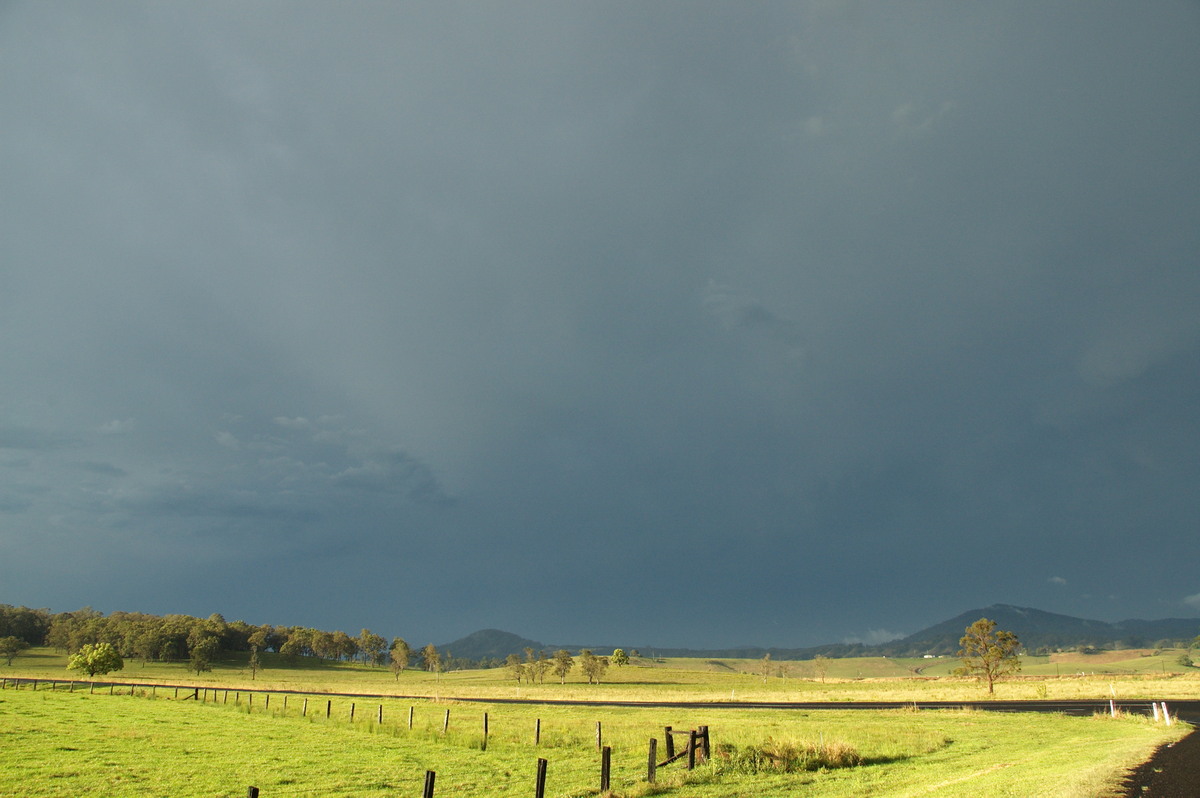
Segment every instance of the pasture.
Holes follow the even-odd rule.
[[[80,795],[244,796],[249,785],[260,787],[262,796],[420,796],[426,770],[437,771],[437,796],[533,796],[537,758],[548,760],[547,796],[598,796],[600,765],[596,726],[612,752],[611,795],[630,798],[654,794],[718,798],[741,796],[954,796],[968,793],[1004,796],[1100,796],[1113,793],[1122,772],[1188,729],[1136,716],[1074,717],[953,710],[829,711],[756,710],[724,706],[685,708],[520,705],[449,699],[564,698],[590,700],[900,700],[919,699],[980,700],[984,693],[974,681],[924,676],[845,676],[847,669],[908,668],[906,661],[832,661],[824,682],[792,675],[747,673],[756,662],[665,661],[610,669],[602,685],[587,685],[575,674],[564,684],[518,685],[501,670],[432,674],[410,670],[399,675],[359,665],[305,661],[291,665],[271,658],[255,680],[235,658],[198,677],[177,665],[130,662],[111,679],[162,687],[89,691],[83,684],[0,690],[0,736],[5,754],[0,793],[35,796]],[[998,685],[998,698],[1035,697],[1037,684],[1049,684],[1050,697],[1152,695],[1157,698],[1195,696],[1195,678],[1183,675],[1151,677],[1135,673],[1018,680]],[[715,756],[689,773],[679,762],[658,771],[655,785],[646,784],[648,739],[663,739],[666,724],[681,729],[710,726]],[[763,758],[751,767],[739,753],[804,746],[852,750],[862,761],[854,766],[778,772]],[[65,657],[40,648],[20,658],[0,675],[65,680]],[[202,700],[184,700],[191,693],[168,685],[199,686]],[[387,697],[321,696],[325,692],[368,693]]]

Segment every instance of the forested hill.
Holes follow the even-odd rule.
[[[659,648],[650,645],[635,647],[643,656],[664,657],[760,658],[769,652],[773,659],[808,659],[819,654],[829,657],[955,655],[959,649],[961,638],[967,626],[984,617],[997,623],[997,628],[1015,632],[1028,652],[1089,648],[1132,648],[1153,647],[1165,641],[1190,642],[1200,634],[1200,619],[1127,620],[1114,623],[1080,618],[1005,604],[997,604],[971,610],[902,638],[877,645],[854,643],[830,644],[803,648],[753,647],[718,649]],[[537,651],[564,648],[574,651],[581,647],[560,645],[548,646],[500,630],[484,630],[442,647],[461,657],[502,659],[509,654],[522,654],[527,647]],[[597,652],[608,652],[613,646],[589,646]]]
[[[114,611],[109,617],[89,608],[63,613],[0,604],[0,639],[10,638],[31,645],[48,645],[71,653],[86,643],[109,642],[123,655],[152,660],[188,660],[207,637],[215,640],[213,656],[255,648],[288,656],[309,656],[335,660],[360,660],[378,665],[387,664],[397,646],[408,652],[408,644],[398,637],[390,641],[364,628],[357,636],[294,626],[251,625],[241,621],[228,622],[216,613],[204,619],[181,615],[158,616]],[[628,652],[653,657],[760,658],[769,653],[773,659],[809,659],[819,654],[829,657],[955,655],[965,628],[982,617],[994,621],[998,628],[1015,633],[1028,653],[1074,649],[1151,648],[1177,643],[1190,643],[1200,635],[1200,618],[1173,618],[1154,620],[1096,621],[1004,604],[969,611],[905,637],[878,645],[847,643],[798,648],[681,649],[619,643]],[[599,654],[612,652],[614,645],[548,645],[501,630],[485,629],[439,647],[427,646],[411,659],[436,662],[435,668],[448,669],[494,665],[513,654],[524,657],[526,650],[550,653],[560,648],[575,652],[587,647]]]
[[[983,616],[995,622],[998,628],[1015,632],[1028,652],[1086,647],[1095,648],[1134,648],[1153,647],[1163,641],[1190,641],[1200,634],[1200,619],[1127,620],[1114,623],[1079,618],[1005,604],[996,604],[988,607],[969,611],[901,639],[874,648],[890,656],[957,653],[964,628]]]
[[[548,648],[542,643],[521,637],[515,634],[495,629],[485,629],[473,633],[461,639],[439,646],[440,650],[451,652],[454,656],[476,660],[491,659],[503,660],[510,654],[522,655],[527,648],[537,652]]]

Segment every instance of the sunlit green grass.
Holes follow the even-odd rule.
[[[206,703],[173,699],[174,690],[154,690],[157,696],[50,689],[0,690],[0,794],[33,796],[100,795],[243,796],[248,785],[259,786],[263,796],[419,795],[426,768],[438,771],[438,794],[463,798],[531,795],[538,756],[549,760],[548,796],[597,795],[599,778],[596,724],[613,754],[614,795],[647,795],[644,781],[648,738],[663,738],[662,727],[710,727],[714,746],[759,744],[768,739],[844,743],[854,747],[867,763],[853,768],[791,774],[722,773],[714,764],[688,774],[677,764],[660,771],[660,788],[667,794],[712,798],[756,795],[875,796],[931,795],[1098,796],[1116,784],[1121,770],[1145,759],[1157,744],[1180,737],[1184,726],[1167,727],[1142,717],[1076,717],[954,711],[761,711],[723,708],[679,709],[506,705],[396,699],[353,700],[356,720],[350,722],[350,699],[310,696],[305,717],[303,696],[274,694],[256,694],[251,709],[245,693],[209,690]],[[488,745],[483,747],[483,713],[489,718]],[[542,740],[535,746],[534,728],[540,718]],[[449,709],[449,731],[442,730]]]
[[[768,677],[761,676],[761,661],[738,659],[642,659],[624,667],[609,667],[602,684],[588,685],[576,668],[563,685],[550,673],[542,684],[515,683],[504,669],[462,671],[437,675],[414,669],[405,670],[397,680],[386,668],[302,658],[289,663],[273,653],[262,656],[266,668],[252,679],[244,655],[233,655],[198,676],[180,664],[127,661],[125,669],[105,677],[115,681],[321,692],[344,692],[432,697],[650,701],[667,700],[717,701],[975,701],[990,698],[977,680],[952,676],[957,659],[901,659],[879,658],[831,659],[823,681],[816,676],[811,661],[773,663]],[[1181,650],[1158,652],[1116,652],[1093,656],[1025,657],[1020,675],[997,683],[995,699],[1200,699],[1200,668],[1184,668],[1177,663]],[[0,675],[63,680],[74,676],[66,668],[67,656],[49,649],[36,647],[18,657],[10,668],[0,665]]]

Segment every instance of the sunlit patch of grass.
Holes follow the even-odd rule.
[[[613,795],[623,798],[674,793],[691,798],[730,798],[747,795],[885,796],[911,794],[1062,795],[1071,784],[1079,796],[1100,794],[1093,788],[1183,730],[1140,717],[1092,718],[957,711],[809,712],[713,708],[674,709],[503,705],[383,699],[385,724],[376,723],[377,702],[349,721],[349,699],[335,700],[330,718],[321,710],[302,718],[300,702],[242,705],[101,694],[18,691],[0,692],[0,733],[6,764],[0,771],[0,793],[36,796],[133,794],[244,795],[246,786],[286,787],[290,795],[375,795],[418,794],[425,769],[437,770],[439,791],[465,798],[529,795],[538,756],[550,760],[550,794],[579,796],[597,793],[599,762],[595,723],[613,752]],[[644,782],[648,738],[662,738],[665,724],[679,730],[708,725],[717,756],[689,773],[679,762],[660,770],[655,786]],[[729,765],[739,753],[754,750],[757,764]],[[482,746],[482,715],[490,715],[487,751]],[[447,706],[452,711],[449,731],[441,731]],[[534,742],[535,723],[541,719],[541,745]],[[414,728],[408,729],[408,706],[414,709]]]

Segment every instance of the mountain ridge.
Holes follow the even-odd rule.
[[[1189,641],[1200,635],[1200,618],[1131,619],[1109,622],[1075,617],[1032,608],[1000,603],[983,608],[969,610],[907,636],[880,644],[842,643],[793,648],[752,646],[717,649],[668,648],[649,646],[623,646],[628,650],[637,650],[647,657],[697,657],[760,658],[769,653],[775,659],[809,659],[818,654],[831,657],[955,655],[959,648],[959,640],[967,626],[983,616],[995,622],[997,627],[1014,632],[1028,652],[1076,648],[1145,648],[1162,641]],[[612,646],[549,645],[497,629],[484,629],[438,648],[469,659],[503,659],[510,654],[523,655],[526,648],[549,653],[560,648],[572,651],[588,648],[598,652],[612,651]]]

